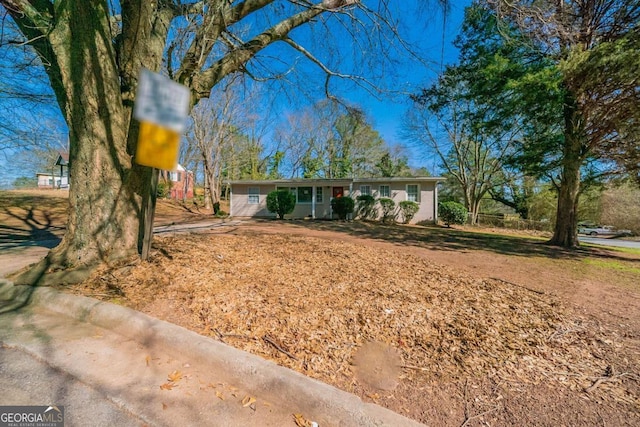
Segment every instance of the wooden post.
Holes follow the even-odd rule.
[[[141,258],[144,262],[148,260],[153,237],[153,225],[156,205],[158,181],[159,179],[159,172],[157,168],[152,168],[150,186],[150,191],[147,199],[143,207],[144,210],[143,214],[144,220],[144,233],[141,254]]]

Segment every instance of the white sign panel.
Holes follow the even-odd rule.
[[[187,118],[190,99],[190,92],[188,88],[148,69],[142,68],[139,80],[134,109],[134,116],[137,120],[149,122],[165,127],[180,133],[184,130],[186,118]]]

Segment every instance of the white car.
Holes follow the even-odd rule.
[[[577,233],[594,236],[603,235],[613,236],[630,235],[632,231],[628,230],[618,230],[611,226],[580,226]]]

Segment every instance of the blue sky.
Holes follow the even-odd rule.
[[[406,145],[399,135],[403,117],[409,108],[408,95],[433,82],[441,68],[441,65],[456,62],[457,52],[451,43],[459,32],[463,16],[464,8],[470,4],[470,0],[459,1],[452,4],[451,9],[443,23],[443,14],[434,6],[423,15],[414,15],[405,12],[410,10],[409,2],[391,2],[391,7],[397,8],[398,15],[403,15],[399,22],[401,34],[416,50],[425,63],[412,62],[406,55],[394,57],[395,67],[384,71],[373,70],[373,74],[381,86],[385,86],[392,91],[375,96],[349,83],[334,79],[333,90],[346,101],[362,108],[372,120],[375,129],[379,131],[384,140],[391,145]],[[32,114],[32,109],[16,109],[15,104],[9,105],[6,101],[0,100],[0,111],[6,117],[26,117],[36,123],[43,122],[42,117],[38,118]],[[409,152],[411,166],[425,166],[433,171],[434,165],[421,156],[419,148],[413,147]],[[289,104],[286,96],[276,96],[281,114],[301,108],[299,103]],[[338,69],[349,64],[339,63],[333,60],[331,47],[327,47],[323,60],[331,67]],[[315,96],[319,100],[324,97],[317,85],[310,84],[307,98],[310,103]],[[300,67],[303,76],[305,71],[316,77],[321,74],[313,64],[308,63]],[[357,59],[359,46],[345,46],[340,47],[349,54],[349,48],[354,53],[353,62],[366,60],[366,57]],[[54,127],[53,122],[57,121],[62,124],[62,134],[65,130],[63,120],[57,112],[57,118],[46,119],[48,129]],[[0,172],[0,187],[16,177],[5,176]],[[322,54],[322,45],[315,44],[314,48]],[[6,157],[0,153],[0,163],[6,163]],[[287,89],[296,92],[295,85]],[[412,0],[418,4],[425,0]],[[301,40],[308,41],[303,34]]]
[[[371,120],[374,127],[388,144],[406,146],[409,157],[410,165],[417,167],[423,166],[436,173],[433,159],[422,157],[419,147],[407,147],[400,134],[403,118],[410,107],[409,95],[434,82],[443,66],[456,62],[458,58],[458,52],[452,44],[460,31],[465,7],[471,4],[471,0],[453,2],[446,18],[432,0],[431,6],[420,14],[410,14],[420,2],[428,3],[423,0],[405,0],[406,2],[390,2],[395,16],[401,16],[398,30],[403,39],[412,46],[415,53],[420,56],[420,62],[405,52],[391,52],[389,56],[396,66],[381,72],[377,70],[363,72],[378,86],[385,88],[385,92],[375,95],[355,85],[349,80],[332,79],[331,92],[347,102],[363,109]],[[316,45],[304,34],[294,34],[295,41],[301,41],[330,68],[340,70],[346,73],[359,67],[351,62],[366,60],[357,52],[351,52],[354,57],[349,57],[349,48],[345,48],[338,56],[339,60],[332,57],[330,47],[327,54],[323,55],[322,48]],[[311,98],[308,102],[324,99],[322,87],[323,74],[314,65],[307,62],[298,66],[298,74],[304,74],[307,81],[306,89],[311,88]],[[283,115],[297,110],[301,107],[297,102],[287,103],[284,96],[280,96],[278,109]],[[279,52],[287,47],[274,47],[274,51]]]
[[[396,65],[391,69],[371,72],[372,80],[387,91],[376,95],[356,86],[350,81],[333,80],[332,92],[347,102],[362,108],[371,120],[374,127],[390,146],[399,145],[406,147],[410,165],[417,167],[426,166],[432,173],[436,173],[434,159],[426,158],[421,154],[419,147],[408,147],[401,137],[403,118],[410,107],[409,94],[416,93],[422,88],[432,84],[444,66],[456,62],[458,58],[458,51],[453,45],[454,40],[460,32],[465,8],[471,4],[471,0],[452,2],[449,12],[445,17],[434,1],[430,2],[431,6],[422,10],[422,14],[411,14],[415,9],[415,4],[425,0],[405,0],[405,2],[390,2],[395,16],[401,16],[398,28],[401,37],[410,45],[420,61],[405,52],[390,52],[390,60]],[[350,59],[354,62],[364,59],[356,51],[353,58],[345,57],[343,53],[339,58],[347,63],[336,64],[337,60],[328,55],[320,58],[330,67],[351,71]],[[308,63],[298,69],[300,73],[305,73],[310,82],[320,74],[314,65]],[[320,79],[320,84],[309,84],[315,91],[316,100],[323,99]],[[313,48],[314,54],[322,55],[322,51],[303,35],[300,39]],[[299,106],[282,102],[280,109],[285,112],[295,111]],[[369,75],[365,69],[365,75]]]
[[[431,84],[438,75],[442,66],[456,62],[459,53],[452,43],[460,31],[463,18],[464,7],[472,2],[462,1],[453,6],[444,23],[441,16],[435,16],[433,22],[427,26],[428,32],[419,32],[418,39],[424,39],[426,58],[432,62],[431,66],[417,67],[410,66],[403,70],[403,83],[415,89]],[[354,100],[367,108],[376,121],[376,128],[388,142],[400,142],[397,136],[397,125],[409,106],[397,97],[387,98],[379,100],[366,94],[359,94]],[[443,25],[445,30],[443,35]]]

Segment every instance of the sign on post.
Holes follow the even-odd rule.
[[[175,170],[177,165],[180,135],[184,129],[189,107],[190,95],[189,89],[159,74],[143,68],[140,74],[134,109],[134,116],[141,124],[135,160],[138,164],[165,170]]]
[[[150,190],[143,200],[143,226],[144,232],[141,250],[141,257],[144,261],[148,259],[152,241],[158,174],[156,169],[171,170],[177,170],[180,135],[183,131],[188,112],[190,97],[189,89],[161,75],[143,68],[140,73],[134,109],[134,118],[141,122],[135,160],[138,164],[154,168],[151,175]]]
[[[165,170],[176,170],[179,148],[180,134],[170,129],[162,127],[150,122],[141,122],[140,125],[138,146],[136,153],[136,163],[143,165]]]

